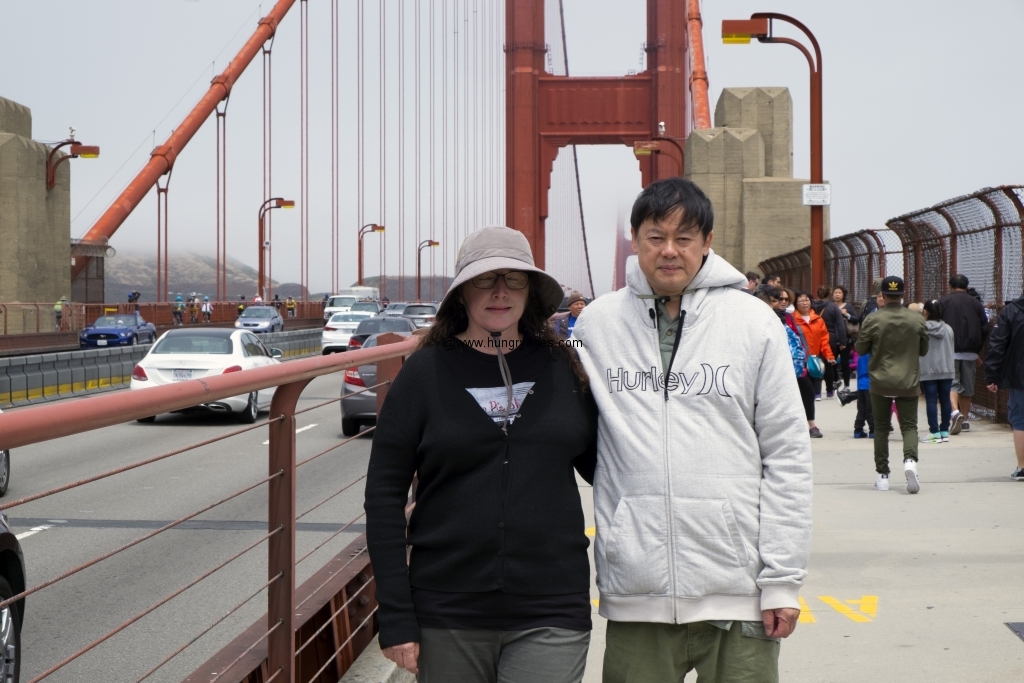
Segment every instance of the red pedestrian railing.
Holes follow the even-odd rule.
[[[240,602],[151,667],[138,681],[144,680],[266,590],[267,618],[238,637],[249,639],[231,652],[232,660],[224,662],[228,648],[219,657],[223,665],[208,676],[209,666],[187,680],[219,681],[277,681],[289,683],[326,680],[328,673],[338,679],[372,637],[376,607],[371,589],[372,575],[362,535],[300,587],[297,600],[296,566],[357,523],[362,514],[339,525],[339,529],[300,558],[296,559],[296,522],[358,484],[366,475],[359,476],[302,512],[296,513],[296,470],[360,437],[347,438],[301,461],[296,461],[296,416],[340,401],[341,397],[296,410],[300,395],[311,379],[376,362],[378,383],[362,391],[376,390],[378,410],[405,357],[416,349],[420,340],[382,334],[376,347],[173,384],[139,391],[111,393],[71,402],[42,405],[0,414],[0,449],[13,449],[277,386],[268,420],[37,493],[0,505],[2,512],[206,446],[210,446],[269,424],[268,474],[203,507],[31,587],[15,586],[16,596],[0,602],[0,609],[40,591],[59,589],[64,580],[259,487],[268,487],[268,525],[266,534],[173,591],[156,599],[150,606],[33,677],[29,683],[43,680],[266,542],[268,578]],[[323,648],[325,632],[335,639],[332,650]],[[68,597],[68,610],[74,610],[73,596]],[[305,672],[318,671],[310,679]]]

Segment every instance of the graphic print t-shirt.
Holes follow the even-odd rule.
[[[475,350],[463,343],[457,348],[444,354],[444,358],[458,381],[476,401],[482,410],[498,425],[504,421],[504,411],[507,400],[507,390],[502,379],[497,356]],[[513,423],[536,381],[540,378],[551,359],[549,351],[544,347],[522,345],[503,354],[511,372],[513,387],[513,399],[509,411],[509,422]]]
[[[500,590],[478,593],[444,592],[412,587],[412,598],[420,627],[448,629],[521,630],[545,627],[562,628],[578,631],[589,631],[591,627],[591,609],[589,593],[554,595],[513,595]],[[484,412],[499,426],[503,422],[507,393],[501,375],[497,356],[483,353],[460,343],[456,348],[441,354],[460,385],[470,393]],[[550,350],[539,345],[522,345],[507,353],[503,352],[511,373],[513,385],[513,401],[510,410],[510,423],[518,416],[534,385],[542,376],[551,360]]]

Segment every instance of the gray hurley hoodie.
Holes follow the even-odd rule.
[[[809,436],[785,332],[776,314],[761,301],[740,290],[746,278],[712,251],[682,297],[683,326],[670,372],[663,372],[653,301],[637,296],[653,293],[634,257],[628,265],[627,288],[602,296],[584,310],[573,331],[600,412],[598,454],[594,491],[597,532],[595,551],[601,616],[618,621],[685,623],[708,620],[761,621],[761,610],[799,606],[798,593],[806,572],[811,530],[812,468]]]

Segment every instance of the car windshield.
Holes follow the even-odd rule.
[[[362,315],[347,313],[342,313],[340,314],[335,314],[330,320],[331,323],[357,323],[366,319],[366,315]]]
[[[94,324],[95,327],[126,327],[135,325],[135,321],[134,317],[128,316],[113,316],[109,315],[99,317]]]
[[[390,312],[397,312],[401,311],[406,307],[406,303],[393,303],[388,306],[387,310]]]
[[[436,307],[429,305],[410,305],[405,308],[402,315],[409,316],[431,316],[436,314]]]
[[[356,297],[352,296],[336,296],[330,298],[327,307],[351,307],[356,301]]]
[[[228,355],[233,353],[233,343],[230,337],[217,337],[194,334],[192,335],[178,335],[165,337],[149,352],[153,354],[219,354]]]
[[[251,307],[246,309],[241,313],[240,317],[245,318],[271,318],[274,314],[274,309],[267,307]]]
[[[362,311],[377,312],[377,305],[372,302],[360,302],[354,304],[351,309],[353,311]]]

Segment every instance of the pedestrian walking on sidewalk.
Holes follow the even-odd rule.
[[[1000,388],[1009,389],[1009,421],[1012,427],[1017,467],[1011,475],[1013,480],[1024,481],[1024,296],[1008,303],[1000,313],[992,330],[984,363],[986,389],[995,394]]]
[[[988,320],[983,303],[967,292],[969,281],[963,274],[956,274],[949,279],[951,292],[939,300],[943,313],[943,319],[954,331],[954,346],[955,374],[951,392],[952,418],[950,434],[956,435],[969,430],[968,420],[975,388],[976,367],[980,352],[984,346],[988,325]]]
[[[942,321],[941,304],[935,299],[924,303],[921,311],[926,321],[926,328],[929,338],[929,346],[927,354],[920,359],[920,385],[925,398],[929,434],[921,439],[921,443],[941,443],[949,441],[949,429],[952,412],[950,398],[951,389],[954,376],[954,335],[952,329]]]
[[[800,328],[794,320],[795,310],[789,303],[796,298],[792,290],[785,288],[769,288],[763,290],[756,296],[769,305],[780,319],[786,330],[801,400],[811,438],[823,438],[822,434],[815,424],[815,397],[812,378],[808,370],[808,345]]]
[[[418,683],[578,683],[583,677],[591,631],[589,545],[575,471],[592,483],[596,458],[597,412],[582,365],[572,348],[559,342],[547,322],[563,299],[558,281],[535,267],[528,241],[519,231],[493,226],[469,234],[459,252],[455,277],[420,348],[408,358],[390,388],[379,415],[371,449],[365,496],[367,543],[376,583],[380,644],[387,659],[418,675]],[[414,475],[418,475],[414,509],[407,524],[405,510]]]
[[[793,317],[797,324],[807,346],[808,356],[808,365],[814,386],[815,400],[821,401],[821,386],[823,378],[827,376],[826,364],[835,364],[835,358],[833,354],[828,330],[824,321],[811,309],[812,303],[809,293],[803,292],[796,292],[794,304],[796,308]],[[812,364],[820,364],[821,374],[811,368]],[[833,386],[827,386],[828,396],[832,396]],[[812,431],[817,428],[812,427],[811,437],[819,436]]]
[[[856,345],[859,354],[870,354],[868,365],[872,411],[875,423],[874,454],[876,473],[875,489],[883,491],[889,490],[889,453],[888,436],[893,431],[891,406],[895,403],[903,442],[904,469],[909,493],[917,493],[920,489],[917,469],[918,457],[917,421],[919,386],[919,357],[928,353],[929,341],[923,316],[903,308],[904,281],[899,277],[889,276],[882,280],[882,292],[885,298],[885,306],[864,319]]]
[[[603,683],[676,683],[694,668],[701,681],[765,683],[778,680],[780,641],[794,631],[800,611],[799,590],[805,576],[811,528],[811,452],[787,336],[776,314],[742,290],[747,278],[711,250],[713,219],[712,203],[694,183],[675,176],[651,183],[638,196],[631,213],[632,246],[638,258],[627,263],[627,287],[595,299],[582,313],[573,332],[599,408],[598,464],[594,493],[597,536],[595,550],[601,616],[608,618]]]

